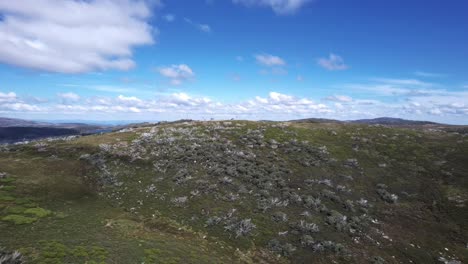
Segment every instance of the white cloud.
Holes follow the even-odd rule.
[[[285,120],[313,117],[332,118],[345,120],[363,118],[370,118],[382,116],[399,117],[418,120],[427,120],[465,124],[468,117],[468,91],[447,91],[443,92],[437,91],[423,95],[411,95],[402,100],[392,100],[358,99],[340,95],[332,95],[321,102],[317,102],[311,98],[291,95],[273,91],[264,96],[257,96],[240,101],[227,103],[204,96],[199,96],[181,92],[161,95],[149,98],[121,95],[113,97],[106,96],[82,98],[78,101],[62,104],[59,98],[40,105],[22,101],[23,96],[18,96],[12,92],[0,93],[3,102],[0,102],[0,113],[14,115],[40,114],[45,118],[50,118],[50,115],[60,115],[64,118],[71,117],[87,118],[100,116],[106,119],[137,119],[170,120],[184,118],[202,119],[207,118],[226,119],[230,118],[247,119],[258,119]]]
[[[164,102],[168,104],[168,106],[174,107],[185,106],[200,106],[209,104],[211,101],[209,98],[205,97],[193,97],[185,93],[174,93],[169,96],[168,97],[163,99]]]
[[[173,65],[166,67],[162,67],[158,68],[158,70],[159,74],[165,77],[170,79],[172,85],[179,85],[183,83],[185,81],[194,77],[196,75],[193,71],[188,65],[184,64],[181,64],[177,65]]]
[[[26,112],[39,111],[40,107],[35,105],[26,103],[23,101],[13,92],[4,93],[0,92],[0,113],[9,112]]]
[[[4,105],[0,104],[0,112],[36,112],[41,111],[41,108],[35,105],[26,104],[26,103],[17,102],[17,103],[6,104]]]
[[[318,59],[317,63],[322,67],[328,70],[332,71],[345,70],[349,68],[344,62],[344,60],[339,56],[335,54],[331,53],[328,58],[322,58]]]
[[[0,11],[3,15],[0,25],[0,62],[27,68],[45,71],[64,73],[78,73],[111,69],[122,70],[128,70],[136,65],[132,58],[132,49],[137,46],[150,44],[154,42],[151,32],[154,31],[148,21],[151,14],[151,9],[146,0],[121,0],[117,1],[101,0],[78,1],[74,0],[67,1],[59,0],[17,0],[13,1],[0,1]],[[152,1],[157,5],[160,1]]]
[[[70,102],[76,102],[80,100],[80,96],[74,93],[70,92],[66,93],[60,93],[56,95],[61,99],[64,104],[66,104]]]
[[[351,97],[342,95],[332,95],[334,96],[329,96],[325,98],[325,100],[339,102],[344,103],[348,102],[352,102],[354,100]]]
[[[414,79],[373,78],[370,83],[347,85],[342,87],[357,91],[362,94],[367,94],[374,97],[381,97],[386,103],[373,100],[355,100],[347,106],[359,109],[366,109],[367,113],[372,113],[378,116],[387,116],[391,114],[396,117],[409,118],[420,120],[430,120],[440,122],[452,122],[461,124],[465,124],[468,117],[468,92],[464,91],[460,91],[448,90],[435,83],[429,83]]]
[[[121,95],[120,94],[117,98],[117,102],[125,105],[126,106],[134,106],[142,104],[143,102],[142,100],[134,96],[128,97]]]
[[[286,65],[286,62],[281,58],[280,57],[268,54],[259,54],[255,55],[256,62],[264,66],[272,67],[275,66],[282,66]]]
[[[211,27],[207,24],[198,23],[194,22],[191,20],[187,18],[184,18],[185,21],[189,24],[193,26],[199,30],[206,33],[210,33],[212,31]]]
[[[313,1],[311,0],[233,0],[233,3],[238,4],[242,4],[248,7],[259,6],[268,7],[272,9],[276,14],[283,15],[288,15],[293,14],[308,3]]]
[[[5,93],[0,92],[0,104],[3,103],[9,103],[14,102],[18,99],[16,93],[13,92]]]
[[[293,98],[292,96],[279,93],[275,92],[270,92],[269,95],[270,99],[275,102],[289,102],[293,100]]]
[[[167,14],[163,16],[163,19],[168,22],[172,22],[175,21],[176,18],[175,15],[171,14]]]

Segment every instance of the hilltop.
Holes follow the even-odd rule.
[[[468,137],[456,130],[427,128],[423,126],[404,128],[389,126],[347,123],[218,121],[204,122],[188,121],[153,124],[125,128],[111,133],[71,138],[39,141],[18,145],[3,145],[0,149],[0,243],[8,253],[18,249],[30,263],[441,263],[463,263],[468,261],[466,250],[468,239],[467,211],[468,191]]]

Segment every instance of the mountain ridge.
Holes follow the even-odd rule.
[[[105,134],[32,142],[28,144],[0,146],[0,229],[2,246],[10,250],[19,249],[31,263],[84,263],[88,262],[121,263],[322,263],[454,263],[466,261],[468,183],[465,176],[468,153],[468,141],[465,135],[423,127],[419,129],[344,123],[318,123],[227,121],[186,121],[182,122],[150,124],[126,128]]]

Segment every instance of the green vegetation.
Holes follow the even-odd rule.
[[[37,218],[32,217],[28,217],[20,215],[8,215],[0,219],[3,221],[10,222],[16,225],[19,225],[30,224],[38,220],[37,219]]]
[[[0,185],[0,246],[12,251],[19,250],[30,263],[311,263],[391,263],[395,262],[436,263],[441,258],[466,262],[468,182],[466,176],[468,160],[468,139],[466,135],[420,127],[409,129],[362,125],[231,121],[227,122],[190,122],[135,128],[130,131],[83,137],[69,141],[42,142],[39,151],[35,143],[11,146],[0,152]]]
[[[49,216],[52,212],[48,210],[46,210],[42,208],[29,208],[24,211],[24,215],[25,214],[33,215],[39,218],[41,218]]]

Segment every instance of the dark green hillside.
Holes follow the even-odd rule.
[[[0,148],[0,244],[7,251],[19,250],[29,263],[386,263],[467,263],[468,221],[468,138],[462,134],[437,130],[391,128],[358,124],[285,123],[231,121],[227,122],[185,122],[130,129],[120,132],[84,137],[65,141],[41,142]]]

